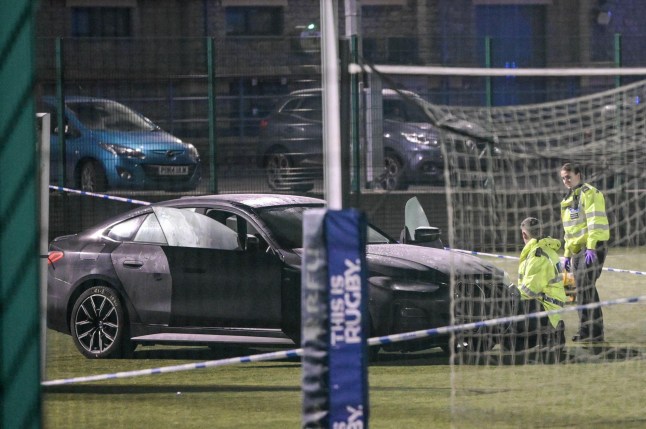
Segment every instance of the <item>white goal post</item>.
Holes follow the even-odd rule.
[[[566,191],[559,174],[563,163],[570,162],[581,166],[584,180],[604,193],[610,225],[609,255],[604,267],[635,270],[633,275],[604,271],[596,284],[602,302],[646,295],[646,283],[640,275],[646,268],[646,79],[618,87],[614,78],[618,76],[646,77],[646,68],[566,68],[520,69],[435,67],[350,64],[349,72],[380,75],[384,88],[398,89],[402,97],[412,90],[424,100],[423,108],[430,124],[438,130],[444,159],[444,184],[448,217],[448,230],[442,233],[448,247],[478,254],[505,269],[516,282],[518,266],[517,258],[523,245],[519,224],[529,216],[542,220],[545,235],[563,239],[560,203]],[[593,348],[573,343],[571,338],[578,328],[577,310],[564,314],[566,338],[565,352],[558,364],[547,366],[530,350],[519,360],[508,359],[509,349],[485,340],[488,332],[485,328],[479,347],[453,352],[451,422],[454,427],[477,427],[488,423],[498,427],[514,427],[511,416],[498,415],[496,402],[515,400],[515,392],[534,390],[536,394],[532,403],[518,403],[518,413],[532,416],[536,426],[560,426],[577,425],[580,417],[620,409],[627,420],[644,418],[641,396],[646,348],[646,307],[641,300],[603,308],[606,342]],[[484,78],[519,77],[546,78],[553,82],[570,77],[595,78],[607,85],[602,90],[581,91],[579,96],[538,103],[486,107],[440,104],[433,92],[424,93],[424,84],[439,76]],[[454,316],[465,309],[488,308],[484,304],[491,296],[465,292],[459,282],[452,281]],[[458,348],[461,344],[461,336],[456,335]]]

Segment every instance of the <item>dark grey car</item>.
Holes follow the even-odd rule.
[[[479,125],[465,120],[451,119],[446,128],[464,132],[475,137],[468,137],[449,131],[440,136],[440,132],[432,125],[424,110],[426,103],[421,97],[409,91],[399,91],[384,89],[382,93],[383,109],[384,171],[377,177],[375,185],[388,190],[405,189],[412,183],[442,183],[444,179],[444,159],[440,145],[442,137],[458,155],[455,159],[463,167],[480,162],[487,142],[477,136],[485,136],[486,132]],[[323,162],[322,151],[322,100],[320,88],[292,92],[278,104],[274,112],[261,121],[257,157],[258,166],[265,169],[268,184],[272,190],[308,190],[313,179],[320,176]]]
[[[71,335],[79,351],[89,358],[128,356],[137,344],[216,344],[221,343],[292,347],[300,343],[300,302],[303,214],[307,209],[324,207],[325,201],[313,198],[270,194],[262,195],[231,194],[180,198],[132,210],[78,234],[56,238],[50,243],[47,301],[47,321],[50,328]],[[366,254],[368,267],[370,335],[379,336],[449,325],[452,313],[456,322],[469,322],[506,314],[503,304],[510,280],[502,270],[474,256],[451,252],[437,245],[438,232],[425,223],[406,230],[406,244],[400,244],[373,226],[368,226]],[[387,345],[391,350],[412,350],[437,346],[447,349],[450,345],[448,336],[435,336],[414,341]],[[455,288],[451,291],[451,276],[455,276]]]

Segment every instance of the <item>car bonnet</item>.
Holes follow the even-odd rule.
[[[160,148],[171,149],[185,149],[186,147],[182,140],[162,130],[156,131],[138,131],[134,132],[122,131],[111,131],[93,130],[92,133],[100,142],[118,144],[133,147],[143,147],[152,145],[156,145]]]
[[[423,271],[431,269],[447,275],[451,273],[458,275],[497,275],[502,276],[502,271],[493,265],[474,256],[442,249],[402,244],[382,244],[378,245],[368,245],[366,251],[367,263],[372,269],[378,266]]]

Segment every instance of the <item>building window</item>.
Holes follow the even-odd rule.
[[[226,21],[226,35],[282,35],[283,31],[283,7],[226,7],[225,11]]]
[[[72,10],[72,35],[75,37],[129,37],[132,35],[131,26],[131,8],[121,7],[74,7]]]
[[[363,38],[363,55],[365,59],[372,63],[393,64],[420,64],[418,42],[416,38],[408,37],[392,37],[388,38]]]
[[[415,64],[419,63],[418,56],[418,41],[416,38],[408,37],[392,37],[388,39],[388,62],[395,64]]]

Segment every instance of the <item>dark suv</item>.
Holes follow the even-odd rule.
[[[322,148],[322,102],[321,89],[309,89],[290,93],[267,118],[261,121],[257,154],[258,166],[265,169],[268,184],[272,190],[306,190],[311,188],[313,179],[320,177],[323,163]],[[416,94],[409,91],[396,91],[386,88],[382,91],[383,109],[383,129],[384,169],[373,185],[389,190],[406,189],[410,183],[442,183],[444,162],[440,145],[440,133],[431,124],[423,108],[426,102]],[[486,144],[483,140],[448,132],[442,137],[451,143],[451,147],[466,159],[478,160]],[[454,130],[464,131],[469,135],[484,135],[484,130],[479,125],[463,120],[453,119],[451,125]]]

